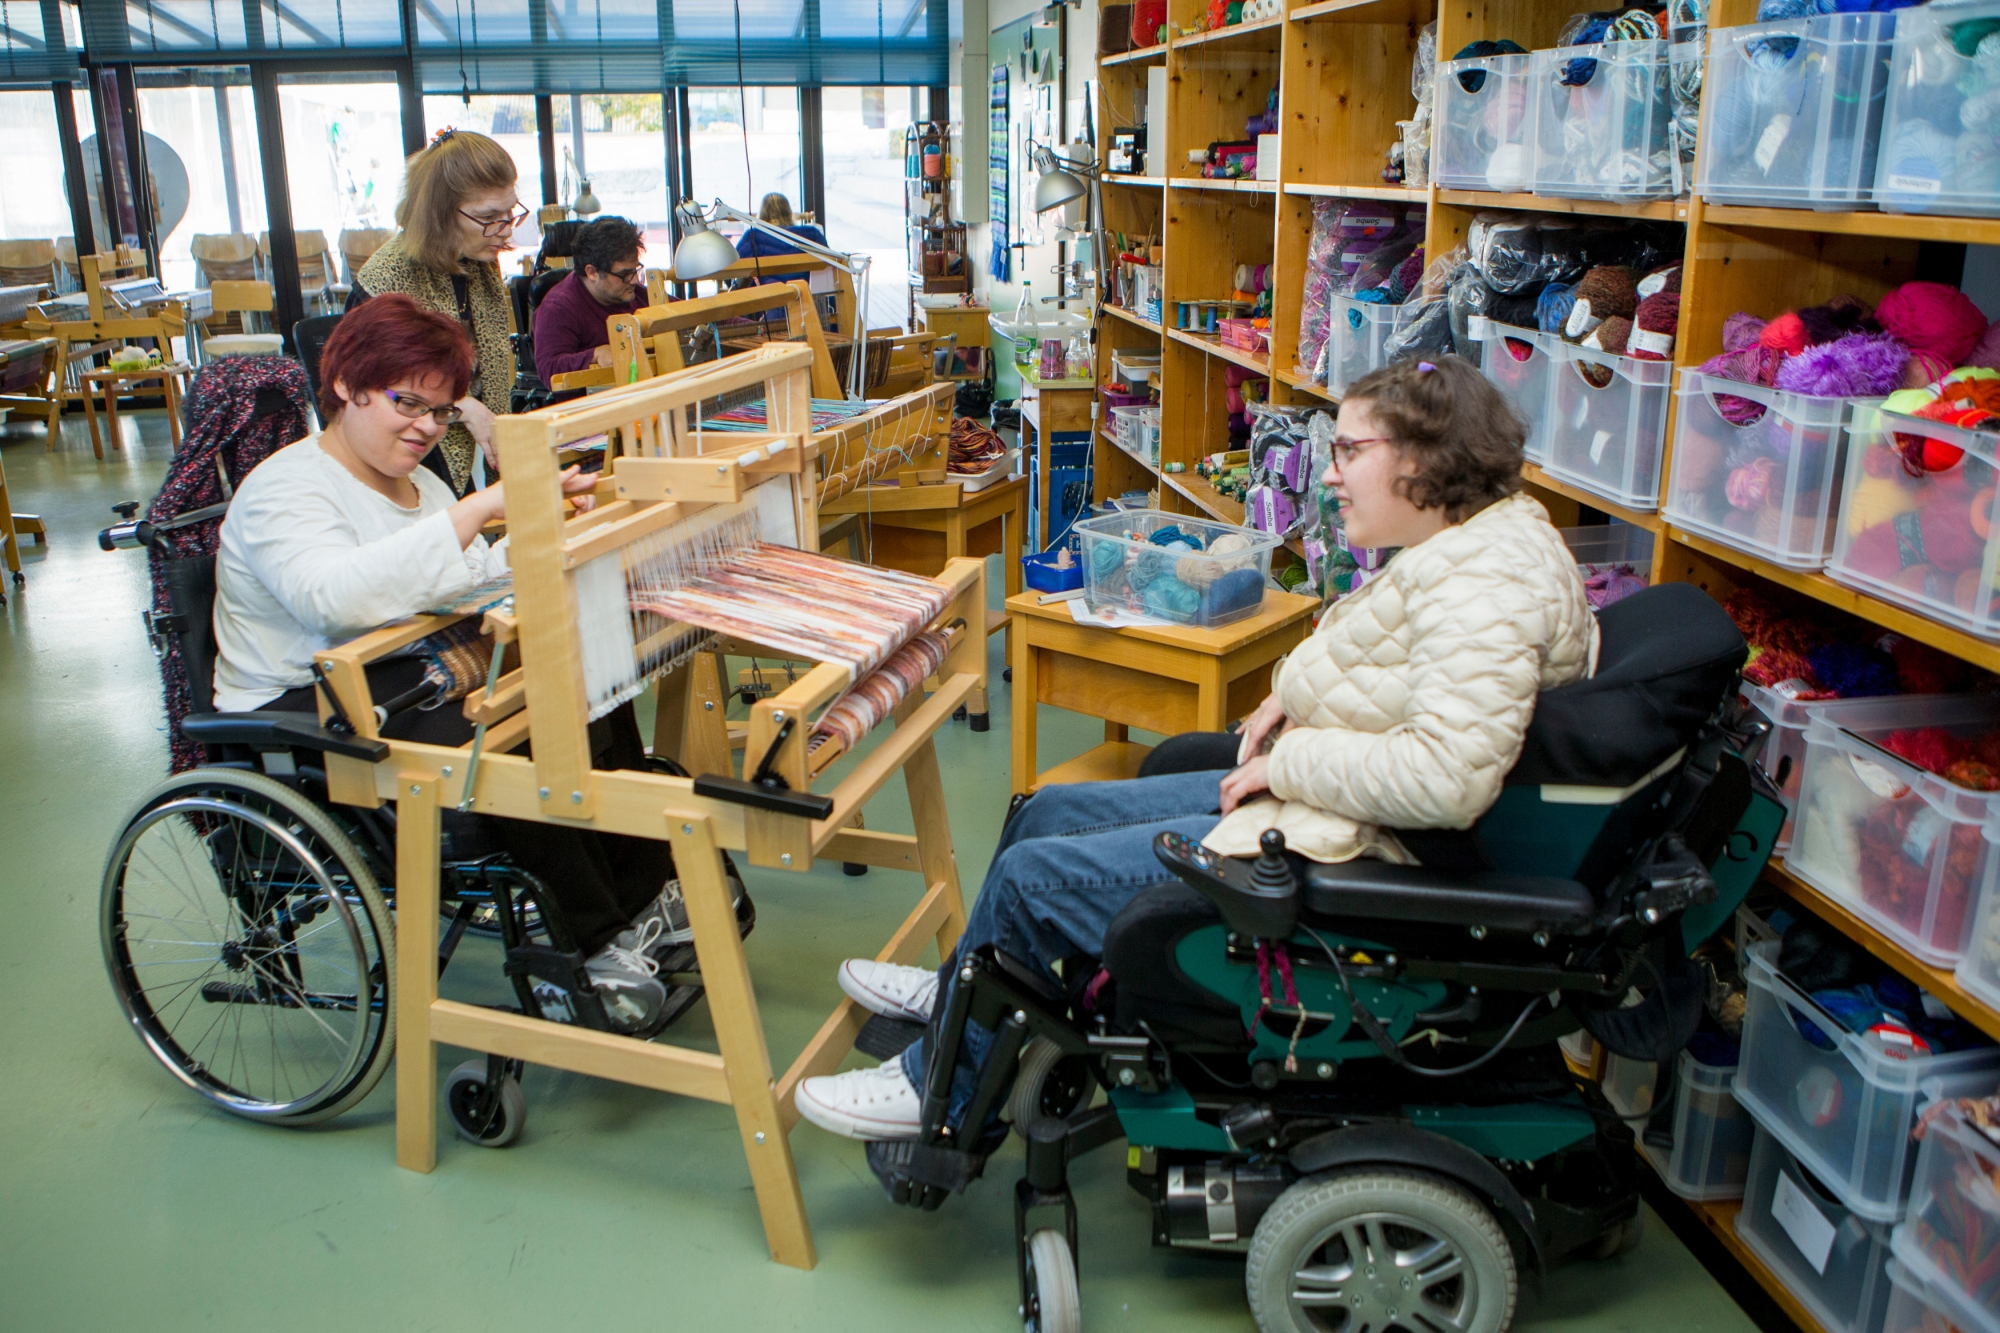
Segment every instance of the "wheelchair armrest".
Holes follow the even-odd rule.
[[[205,746],[243,745],[258,750],[302,750],[331,753],[376,763],[389,756],[389,747],[382,741],[351,735],[340,735],[323,728],[313,714],[280,712],[197,713],[185,717],[180,724],[183,734],[196,743]]]
[[[1491,872],[1459,872],[1359,859],[1344,863],[1308,865],[1304,878],[1303,895],[1306,911],[1319,915],[1459,926],[1532,934],[1543,930],[1556,934],[1582,933],[1593,924],[1599,909],[1589,888],[1572,880]]]

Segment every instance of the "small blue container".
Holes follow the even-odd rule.
[[[1023,577],[1027,587],[1038,592],[1049,593],[1072,591],[1082,587],[1084,579],[1084,566],[1072,550],[1070,567],[1065,570],[1056,566],[1062,548],[1058,547],[1045,552],[1022,555]]]

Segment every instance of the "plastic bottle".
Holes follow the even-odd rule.
[[[1016,365],[1024,368],[1037,364],[1040,353],[1040,340],[1031,281],[1023,279],[1020,300],[1014,313],[1013,332]]]

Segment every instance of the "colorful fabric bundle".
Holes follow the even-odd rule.
[[[839,740],[850,751],[874,728],[943,666],[949,646],[944,634],[928,631],[918,634],[833,703],[816,723],[810,745],[814,749],[826,739]]]
[[[955,416],[952,423],[948,446],[947,471],[954,475],[977,476],[989,471],[1008,452],[1004,439],[995,432],[970,417]]]

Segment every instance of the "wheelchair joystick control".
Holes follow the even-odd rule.
[[[1266,831],[1260,837],[1261,854],[1252,866],[1252,883],[1260,893],[1271,896],[1288,896],[1296,893],[1296,885],[1291,868],[1284,858],[1285,840],[1283,833],[1274,828]]]
[[[1286,939],[1296,927],[1299,911],[1298,883],[1284,855],[1284,838],[1277,830],[1267,831],[1261,839],[1262,853],[1253,866],[1209,850],[1196,841],[1176,833],[1160,833],[1154,841],[1155,855],[1166,869],[1213,902],[1232,931],[1254,938]]]

